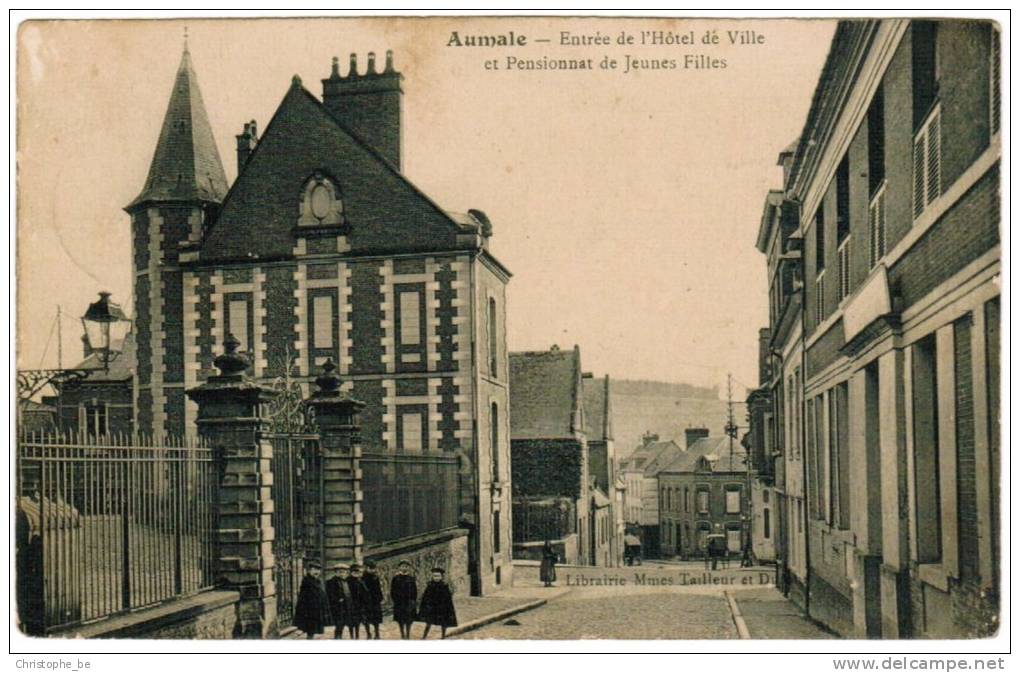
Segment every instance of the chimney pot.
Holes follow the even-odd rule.
[[[236,136],[237,166],[238,174],[240,174],[254,150],[257,143],[257,125],[254,119],[243,124],[243,129],[242,133]]]
[[[391,163],[397,170],[401,170],[401,110],[402,104],[401,75],[396,72],[381,73],[377,67],[375,52],[369,52],[367,70],[363,73],[359,73],[356,53],[350,53],[350,66],[347,74],[339,77],[336,73],[337,66],[335,60],[333,74],[321,80],[323,86],[322,100],[324,105],[341,126],[374,149],[379,155]]]
[[[706,428],[687,428],[685,431],[685,448],[688,449],[696,442],[702,439],[709,437],[709,430]]]

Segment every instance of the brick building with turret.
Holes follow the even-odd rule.
[[[324,361],[333,359],[347,391],[367,405],[362,415],[366,553],[428,520],[433,527],[468,529],[468,564],[473,594],[510,581],[509,445],[505,289],[511,273],[489,252],[492,225],[482,211],[446,212],[402,174],[401,79],[388,52],[382,69],[370,53],[364,74],[352,55],[349,73],[342,75],[336,58],[318,98],[295,76],[261,136],[256,121],[246,122],[237,140],[238,178],[228,185],[190,55],[185,47],[149,172],[140,193],[127,207],[133,233],[137,429],[159,435],[191,432],[198,410],[183,392],[206,381],[227,334],[233,334],[250,356],[249,376],[270,384],[284,379],[300,387],[304,397]],[[403,456],[458,460],[451,488],[453,507],[409,499],[435,485],[399,483],[385,461]],[[368,491],[374,481],[394,498],[389,507]]]

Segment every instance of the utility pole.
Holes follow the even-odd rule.
[[[729,439],[730,470],[732,471],[733,465],[733,452],[734,448],[733,443],[737,433],[737,427],[734,422],[733,415],[732,388],[732,377],[729,372],[727,375],[727,423],[725,427],[725,432]]]

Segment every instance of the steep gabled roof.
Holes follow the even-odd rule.
[[[736,441],[732,441],[733,448],[730,452],[730,438],[726,436],[703,438],[694,443],[686,452],[678,456],[661,470],[662,473],[691,473],[699,471],[699,463],[707,465],[713,473],[742,473],[746,471],[746,450]]]
[[[131,209],[146,202],[180,201],[221,202],[228,191],[228,185],[198,84],[197,76],[192,66],[190,54],[185,46],[175,80],[159,137],[145,184],[141,192],[126,208]]]
[[[654,457],[645,464],[644,471],[645,476],[651,477],[657,475],[662,469],[670,464],[678,458],[681,454],[685,453],[685,449],[671,440],[670,441],[659,443],[664,446]]]
[[[675,458],[678,452],[683,452],[683,448],[672,440],[648,442],[639,447],[629,456],[620,462],[620,471],[641,471],[650,476],[656,473],[662,466]],[[663,458],[668,458],[666,463],[661,462]]]
[[[558,350],[510,353],[510,415],[512,439],[558,439],[575,438],[575,433],[583,429],[581,409],[581,376],[579,351],[576,347],[572,350]]]
[[[292,255],[302,189],[310,177],[318,172],[335,181],[340,192],[345,220],[349,225],[348,241],[351,255],[458,250],[457,234],[468,230],[469,221],[454,220],[368,145],[345,130],[324,105],[295,79],[226,198],[218,216],[202,244],[199,258],[203,261],[251,260],[288,258]]]

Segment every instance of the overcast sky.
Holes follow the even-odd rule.
[[[255,118],[264,129],[296,73],[317,96],[335,55],[345,71],[349,53],[394,51],[397,68],[404,73],[404,173],[447,210],[483,209],[494,223],[493,252],[514,274],[509,286],[509,342],[513,351],[580,344],[584,369],[616,376],[723,386],[729,370],[740,383],[757,383],[756,330],[768,323],[764,259],[753,246],[766,191],[781,183],[776,157],[800,132],[834,28],[833,21],[724,20],[513,19],[197,20],[187,21],[192,59],[229,181],[236,176],[234,138],[244,121]],[[79,317],[101,289],[131,305],[130,219],[121,209],[140,191],[152,156],[182,49],[183,21],[25,23],[20,31],[18,134],[18,366],[57,366],[56,336],[48,337],[58,304],[63,307],[64,366],[74,365],[81,353]],[[624,29],[640,40],[641,30],[694,31],[698,45],[559,47],[560,31],[617,38]],[[505,56],[591,59],[596,71],[507,71]],[[448,47],[452,30],[463,36],[510,32],[527,37],[529,45],[512,49]],[[677,68],[624,73],[626,57],[677,60]],[[765,43],[730,47],[726,30],[754,30]],[[687,55],[726,61],[726,68],[682,68]],[[603,54],[619,61],[615,73],[597,69]],[[719,46],[699,42],[709,29],[718,30]],[[499,59],[500,70],[486,71],[487,59]]]

